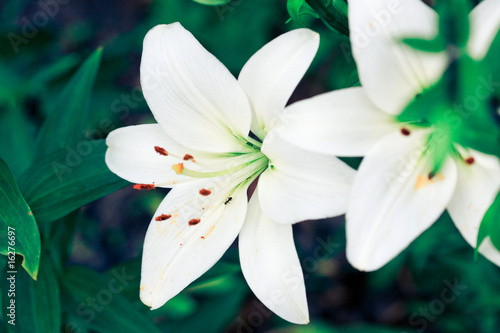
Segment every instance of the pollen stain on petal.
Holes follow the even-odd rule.
[[[153,184],[135,184],[133,187],[134,189],[139,190],[150,190],[155,188],[154,182]]]
[[[183,163],[178,163],[180,164],[173,165],[173,167],[172,167],[175,172],[180,175],[181,173],[182,175],[182,172],[184,168],[184,167]]]
[[[194,163],[195,161],[193,156],[189,154],[185,154],[185,156],[183,158],[184,161],[187,161],[192,160]]]
[[[154,148],[157,153],[164,156],[168,156],[168,152],[163,148],[158,146],[155,146]]]
[[[444,175],[440,173],[435,174],[429,173],[431,174],[422,174],[418,175],[417,180],[415,184],[415,190],[419,190],[431,184],[432,184],[436,183],[445,179]]]
[[[215,227],[216,226],[212,226],[209,231],[205,234],[205,237],[207,237],[214,231]]]
[[[201,239],[205,239],[205,237],[203,236],[201,236]]]
[[[199,219],[192,219],[188,222],[189,226],[193,226],[199,224],[201,220]]]
[[[143,285],[140,287],[140,291],[145,291],[146,287],[147,286]]]
[[[211,194],[211,191],[203,188],[203,189],[200,190],[199,193],[204,196],[207,196]]]

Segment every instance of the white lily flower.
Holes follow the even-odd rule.
[[[399,123],[396,118],[415,97],[438,80],[448,65],[445,53],[424,53],[398,42],[403,38],[417,38],[432,39],[437,35],[438,15],[420,0],[351,0],[349,4],[349,17],[353,54],[356,61],[362,86],[336,91],[318,96],[305,104],[297,103],[289,108],[287,115],[288,126],[280,133],[285,140],[305,149],[343,156],[364,156],[354,183],[352,195],[346,216],[347,256],[352,265],[361,270],[369,271],[379,269],[406,248],[412,241],[433,224],[446,208],[464,238],[472,247],[476,246],[479,226],[486,211],[493,202],[500,187],[500,164],[497,158],[456,146],[458,153],[447,157],[439,173],[435,174],[427,149],[433,128],[416,127],[411,124]],[[485,0],[470,13],[471,28],[468,49],[471,56],[480,59],[485,55],[500,26],[500,3],[496,0]],[[487,237],[479,248],[479,252],[500,266],[500,254]],[[486,81],[480,92],[483,97],[491,87]]]
[[[159,308],[215,264],[239,234],[240,259],[243,273],[251,289],[262,302],[278,315],[290,322],[304,324],[309,320],[303,274],[294,244],[291,225],[302,220],[325,218],[345,213],[355,171],[335,157],[307,151],[287,143],[271,130],[274,121],[282,116],[286,103],[314,57],[319,44],[319,35],[307,29],[298,29],[282,35],[266,45],[247,62],[238,80],[186,30],[178,23],[156,26],[145,37],[141,68],[141,82],[146,100],[158,124],[132,126],[113,131],[107,138],[106,162],[111,170],[124,179],[136,183],[138,188],[173,187],[154,215],[146,235],[141,276],[141,300],[153,309]],[[259,181],[251,202],[247,204],[247,188],[260,175]],[[250,127],[259,140],[249,137]]]

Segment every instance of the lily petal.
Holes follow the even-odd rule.
[[[319,34],[307,29],[296,29],[280,36],[268,43],[250,58],[241,71],[238,80],[248,96],[252,109],[253,115],[251,129],[255,135],[262,139],[273,126],[278,123],[287,102],[315,56],[319,45]]]
[[[463,154],[464,159],[457,159],[458,178],[455,192],[448,206],[448,210],[455,224],[462,235],[471,246],[475,248],[477,243],[477,238],[480,225],[485,213],[493,202],[500,188],[500,167],[494,168],[490,168],[486,165],[481,163],[482,159],[473,151],[469,151],[468,155]],[[481,244],[479,251],[490,260],[500,266],[500,252],[494,247],[489,239]]]
[[[171,165],[184,162],[170,155],[161,155],[155,149],[155,147],[164,148],[178,145],[164,131],[158,124],[149,124],[125,127],[114,130],[108,136],[106,140],[108,147],[105,157],[106,163],[109,169],[120,177],[134,183],[147,184],[154,184],[158,187],[171,187],[173,184],[190,180],[190,178],[176,174]]]
[[[246,188],[233,195],[233,199],[228,205],[224,204],[229,186],[219,185],[220,179],[209,179],[177,185],[162,202],[149,226],[145,239],[143,257],[141,277],[141,289],[140,296],[142,301],[153,309],[159,308],[214,265],[221,257],[237,236],[243,224],[247,209]],[[200,193],[203,189],[211,192],[206,192]]]
[[[246,151],[240,141],[248,136],[251,119],[251,112],[247,97],[232,74],[186,30],[178,22],[167,25],[159,25],[150,30],[145,37],[141,65],[141,85],[147,102],[157,121],[173,139],[192,149],[216,153]]]
[[[366,88],[368,96],[378,107],[390,114],[395,115],[399,114],[414,97],[439,79],[444,71],[447,64],[447,58],[445,53],[427,53],[416,50],[400,42],[404,38],[416,38],[433,39],[438,33],[438,19],[437,14],[420,0],[405,0],[397,1],[375,0],[354,0],[349,2],[349,21],[353,56],[356,61],[362,86]]]
[[[308,309],[303,274],[293,240],[292,225],[279,225],[266,218],[261,211],[257,192],[250,201],[246,220],[239,236],[239,244],[240,260],[243,274],[250,288],[263,304],[275,313],[287,321],[298,324],[307,324],[309,320]]]
[[[286,224],[294,223],[309,219],[320,219],[344,214],[346,210],[355,171],[340,160],[334,156],[315,153],[307,151],[290,144],[281,138],[279,134],[270,132],[264,141],[261,151],[270,159],[270,166],[260,177],[257,189],[259,193],[261,207],[266,217],[277,223]]]
[[[484,0],[474,8],[469,17],[470,21],[470,36],[468,45],[467,45],[469,54],[474,58],[478,60],[483,59],[500,28],[500,3],[496,0]]]
[[[400,130],[401,126],[394,117],[387,114],[376,107],[367,96],[364,87],[354,87],[335,91],[319,95],[315,97],[294,103],[285,109],[284,125],[275,129],[286,140],[303,149],[325,154],[332,154],[338,156],[364,156],[378,140],[391,133]]]
[[[456,167],[452,159],[448,158],[439,172],[429,179],[432,169],[424,154],[428,132],[425,130],[414,131],[408,136],[398,133],[389,135],[376,144],[362,162],[353,185],[352,196],[346,216],[347,256],[350,263],[359,270],[370,271],[375,270],[386,264],[408,246],[411,242],[436,221],[443,212],[451,199],[455,187],[457,175]]]

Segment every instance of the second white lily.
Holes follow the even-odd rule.
[[[423,53],[399,42],[404,38],[432,39],[437,35],[438,15],[420,0],[351,0],[349,4],[349,19],[354,58],[357,64],[362,87],[350,88],[317,96],[306,104],[297,103],[288,109],[288,125],[280,133],[285,139],[304,149],[343,156],[365,156],[354,182],[352,196],[346,216],[347,256],[352,265],[361,270],[371,271],[380,268],[396,256],[437,220],[444,210],[448,210],[456,226],[468,243],[475,248],[480,223],[485,213],[494,200],[500,188],[500,162],[497,158],[455,145],[456,152],[448,155],[439,173],[434,174],[429,149],[429,137],[436,129],[432,127],[424,128],[398,122],[396,118],[413,99],[441,77],[448,64],[446,53]],[[485,55],[500,26],[500,3],[495,0],[484,0],[470,15],[471,30],[468,51],[471,56],[480,59]],[[478,250],[495,264],[500,265],[500,253],[487,237]],[[490,88],[486,85],[481,93]]]

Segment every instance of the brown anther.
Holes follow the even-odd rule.
[[[412,132],[408,129],[404,127],[402,128],[401,129],[401,133],[405,136],[409,136],[411,133]]]
[[[199,192],[201,195],[206,196],[210,195],[211,193],[211,191],[206,189],[201,189]]]
[[[168,156],[168,152],[163,148],[158,146],[155,146],[154,148],[157,153],[164,156]]]
[[[191,220],[187,223],[191,226],[198,225],[196,224],[200,223],[201,220],[199,219],[193,219]]]
[[[468,157],[466,160],[465,158],[465,163],[469,165],[471,165],[475,163],[475,158],[471,156],[472,157]]]
[[[430,172],[428,175],[428,179],[430,180],[437,174],[434,172]]]
[[[139,190],[150,190],[155,188],[154,182],[153,184],[135,184],[133,187],[134,189]]]
[[[169,215],[163,214],[161,215],[156,217],[155,220],[158,221],[163,221],[168,219],[171,218],[172,215]]]
[[[194,157],[192,155],[186,154],[183,158],[184,161],[193,160],[194,163]]]

